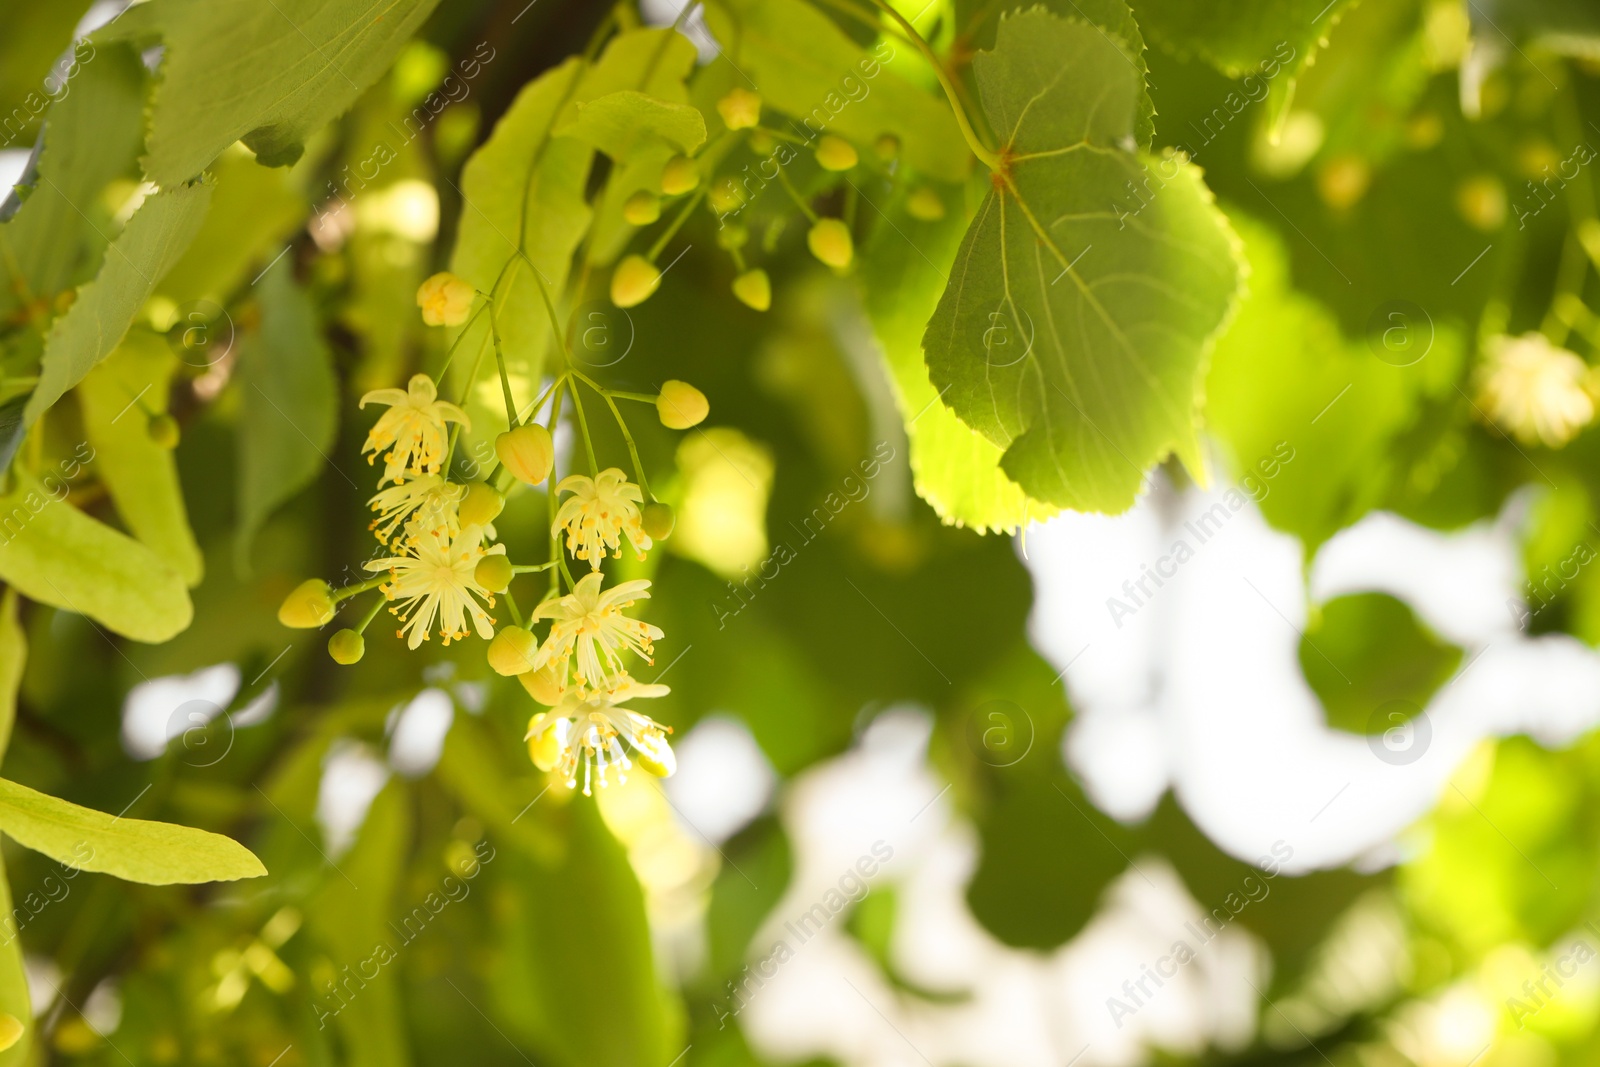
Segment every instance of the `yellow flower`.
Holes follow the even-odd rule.
[[[388,571],[391,579],[379,587],[387,599],[398,603],[389,610],[404,622],[397,636],[406,636],[408,647],[415,649],[427,638],[436,618],[445,644],[467,637],[469,622],[486,641],[494,636],[493,619],[479,600],[493,608],[494,596],[477,582],[475,572],[478,562],[487,554],[504,553],[504,545],[482,548],[483,527],[472,526],[453,537],[432,531],[410,529],[399,545],[402,555],[366,562],[365,568],[374,572]]]
[[[1520,337],[1496,336],[1486,345],[1486,361],[1479,374],[1479,391],[1481,402],[1491,420],[1526,444],[1560,448],[1595,418],[1595,401],[1587,387],[1590,371],[1582,359],[1572,352],[1557,347],[1541,334],[1531,333]]]
[[[676,763],[665,735],[671,730],[622,705],[631,700],[658,697],[669,692],[668,686],[640,684],[624,676],[617,687],[607,692],[586,694],[581,690],[570,691],[553,710],[533,715],[526,738],[537,765],[544,770],[553,770],[564,777],[569,788],[576,788],[579,762],[583,764],[583,794],[592,796],[591,785],[596,778],[602,788],[608,785],[608,772],[615,766],[619,783],[626,783],[626,771],[633,766],[622,741],[648,771],[663,777],[672,774]]]
[[[641,560],[653,542],[643,528],[639,503],[643,500],[640,487],[629,482],[619,468],[607,468],[594,479],[581,475],[569,475],[557,485],[558,495],[569,492],[574,495],[561,504],[553,524],[556,531],[566,528],[568,548],[577,559],[589,561],[593,570],[598,571],[608,550],[621,557],[620,538],[624,533]]]
[[[535,657],[531,669],[538,670],[553,662],[563,678],[575,654],[577,673],[587,686],[596,690],[610,689],[616,675],[626,677],[620,652],[631,651],[653,664],[653,641],[664,636],[658,627],[626,617],[622,612],[639,599],[649,598],[649,580],[626,581],[602,593],[603,574],[596,572],[581,578],[572,592],[560,598],[546,600],[533,610],[532,620],[553,619],[550,635]]]
[[[452,537],[460,530],[459,508],[467,487],[445,481],[439,474],[428,474],[379,491],[369,502],[371,509],[380,515],[369,524],[380,543],[387,545],[397,529],[414,524],[418,529],[440,532]]]
[[[392,388],[373,390],[362,397],[360,407],[373,403],[390,407],[370,430],[362,451],[374,453],[369,458],[369,465],[384,448],[390,449],[384,456],[386,467],[380,486],[389,480],[398,483],[409,477],[440,472],[448,442],[447,422],[455,422],[470,430],[468,416],[458,406],[437,399],[435,382],[425,374],[416,374],[410,380],[406,390]]]
[[[455,326],[464,323],[468,318],[475,295],[473,286],[450,272],[439,272],[422,283],[417,292],[417,304],[421,308],[423,320],[429,325]]]

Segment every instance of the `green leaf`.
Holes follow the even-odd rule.
[[[239,436],[238,523],[235,538],[236,566],[245,571],[256,535],[273,511],[312,482],[328,463],[336,434],[339,391],[330,353],[309,300],[293,281],[292,266],[285,260],[272,266],[260,283],[261,329],[242,340],[239,354],[240,424]]]
[[[193,610],[183,577],[146,546],[83,513],[63,500],[68,488],[64,481],[52,487],[19,473],[14,491],[0,498],[0,578],[33,600],[87,616],[115,632],[138,641],[157,643],[170,639],[189,625]]]
[[[108,250],[97,278],[81,287],[71,308],[54,323],[45,345],[38,385],[24,408],[24,423],[31,425],[119,344],[135,315],[168,269],[178,260],[200,227],[212,191],[209,182],[163,190],[144,201]]]
[[[636,91],[623,90],[577,105],[575,118],[559,127],[556,134],[583,141],[619,161],[626,161],[642,148],[665,144],[685,155],[694,152],[706,139],[705,121],[697,109],[686,104],[670,103]]]
[[[1240,279],[1231,237],[1196,169],[1171,155],[1159,161],[1131,150],[1141,85],[1125,51],[1097,28],[1037,10],[1002,20],[995,49],[973,62],[986,113],[1002,144],[1003,178],[985,197],[957,255],[950,282],[927,329],[924,344],[933,383],[962,420],[1005,450],[1001,467],[1030,497],[1079,510],[1116,511],[1131,505],[1147,469],[1175,449],[1191,469],[1201,470],[1195,418],[1200,379],[1211,338],[1231,310]],[[1129,194],[1130,185],[1151,190],[1142,200]]]
[[[1014,0],[1009,4],[996,4],[991,0],[955,0],[956,24],[967,28],[975,17],[980,19],[964,43],[969,50],[993,49],[998,19],[991,17],[998,7],[1001,11],[1041,7],[1059,16],[1084,20],[1101,29],[1123,44],[1143,83],[1148,80],[1148,68],[1144,57],[1145,41],[1126,0]],[[1141,147],[1149,149],[1153,137],[1155,109],[1146,91],[1140,101],[1136,126],[1136,139]]]
[[[809,141],[825,130],[869,147],[885,132],[899,137],[903,160],[915,169],[944,180],[960,180],[970,169],[970,154],[946,102],[919,85],[927,69],[910,45],[886,39],[869,52],[853,41],[819,9],[800,0],[728,0],[707,6],[708,25],[735,66],[770,107],[794,116],[789,128]]]
[[[198,584],[203,574],[203,557],[190,526],[174,454],[150,439],[146,409],[162,413],[177,363],[164,338],[137,328],[112,355],[92,371],[77,387],[85,434],[94,450],[96,468],[122,520],[135,537],[179,573],[190,588]]]
[[[911,467],[916,491],[948,523],[987,532],[1010,531],[1055,513],[1054,507],[1034,501],[999,468],[1003,449],[969,427],[943,402],[929,379],[922,346],[922,333],[947,282],[949,270],[966,223],[952,207],[943,220],[919,221],[905,211],[903,196],[884,208],[886,215],[862,250],[859,264],[863,302],[888,366],[909,438]],[[944,192],[946,201],[956,200],[954,193]]]
[[[49,121],[35,178],[15,216],[0,229],[0,277],[6,284],[0,290],[0,309],[9,309],[22,293],[42,300],[54,296],[91,271],[106,242],[103,232],[111,225],[97,199],[108,182],[134,170],[139,146],[138,126],[143,112],[145,74],[136,54],[129,47],[111,46],[102,48],[76,72],[69,89],[48,111]]]
[[[155,0],[132,8],[98,35],[105,39],[125,39],[144,44],[159,37],[166,47],[150,107],[144,169],[149,179],[165,188],[194,178],[235,141],[243,140],[266,166],[290,165],[301,156],[305,139],[348,109],[362,91],[381,75],[435,7],[438,0],[277,0],[264,5],[239,8],[197,0]]]
[[[108,873],[127,880],[150,884],[197,883],[258,877],[268,873],[253,854],[229,837],[189,827],[137,819],[116,817],[58,799],[5,779],[0,779],[0,830],[20,844],[68,866],[83,870]]]
[[[1318,609],[1304,631],[1297,654],[1302,673],[1320,701],[1330,727],[1355,733],[1383,733],[1396,723],[1377,713],[1394,703],[1404,719],[1424,709],[1436,691],[1454,674],[1462,659],[1462,649],[1437,637],[1419,621],[1408,605],[1384,593],[1366,593],[1335,598]]]

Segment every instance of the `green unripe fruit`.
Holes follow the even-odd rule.
[[[758,311],[767,311],[771,304],[771,292],[770,281],[765,271],[761,269],[752,269],[738,275],[732,283],[732,289],[737,298],[746,305]]]
[[[681,155],[673,158],[664,166],[661,177],[661,187],[664,195],[674,196],[689,192],[698,186],[701,179],[696,161]]]
[[[630,308],[643,302],[655,292],[661,282],[661,273],[656,267],[642,256],[635,254],[622,259],[613,273],[610,291],[612,301],[618,308]]]
[[[337,631],[328,641],[328,651],[333,660],[342,665],[350,665],[359,661],[364,656],[364,640],[363,635],[352,629],[347,628]]]
[[[829,266],[842,270],[849,266],[853,258],[853,242],[849,228],[839,219],[821,218],[812,226],[807,236],[808,246],[816,258]]]
[[[655,541],[663,541],[669,538],[675,526],[675,512],[671,506],[659,501],[655,501],[646,505],[641,511],[641,523],[646,533]]]
[[[504,593],[515,574],[512,565],[505,555],[501,554],[486,555],[477,565],[474,572],[474,580],[480,586],[493,593]]]
[[[835,135],[829,134],[821,136],[815,151],[817,161],[822,168],[829,171],[840,172],[849,170],[856,166],[859,160],[856,150],[849,142]]]
[[[652,224],[659,219],[661,211],[660,198],[646,190],[640,190],[631,195],[624,203],[622,211],[625,221],[634,226],[644,226]]]

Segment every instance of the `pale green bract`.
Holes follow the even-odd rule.
[[[995,51],[977,56],[974,67],[986,114],[1001,143],[1003,166],[969,228],[923,342],[933,383],[961,419],[1005,451],[1001,466],[1030,496],[1057,506],[1090,511],[1121,511],[1132,504],[1147,470],[1175,450],[1192,470],[1203,471],[1196,428],[1199,385],[1211,339],[1230,314],[1241,281],[1234,241],[1196,169],[1177,157],[1154,159],[1134,148],[1135,122],[1143,91],[1139,72],[1123,49],[1099,28],[1036,10],[1002,19]]]
[[[264,4],[215,3],[210,0],[155,0],[135,6],[96,36],[145,44],[158,38],[166,45],[149,113],[144,171],[150,180],[165,187],[194,178],[235,141],[243,140],[266,165],[288,165],[300,157],[305,139],[342,113],[382,74],[436,6],[438,0],[271,0]]]
[[[58,799],[5,779],[0,779],[0,830],[20,844],[69,867],[112,874],[126,880],[156,885],[236,880],[266,875],[267,871],[249,849],[222,835],[184,826],[111,815]]]

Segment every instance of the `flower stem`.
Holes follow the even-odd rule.
[[[563,563],[563,558],[555,518],[557,507],[556,472],[553,464],[547,480],[547,515],[550,531],[550,559],[552,563]],[[558,423],[566,379],[564,375],[556,383],[547,426],[553,440]],[[545,598],[559,594],[561,573],[565,567],[552,568],[549,588]]]
[[[521,614],[509,588],[509,586],[502,594],[506,601],[513,623],[519,627],[523,627],[523,620]]]
[[[591,467],[591,475],[597,476],[600,470],[578,389],[575,384],[572,390],[572,397],[580,431],[582,435]]]
[[[505,404],[509,430],[518,427],[518,418],[507,371],[501,338],[499,334],[495,309],[490,310],[489,320],[494,351]]]
[[[962,134],[973,154],[992,171],[999,171],[1003,168],[1000,157],[982,142],[971,123],[958,94],[941,60],[906,18],[886,0],[870,0],[874,5],[890,17],[901,29],[929,63],[944,90]]]
[[[336,604],[380,585],[387,580],[385,576],[380,576],[333,591],[331,599]]]
[[[380,594],[375,600],[372,606],[354,629],[357,634],[363,633],[368,626],[380,611],[388,599]]]
[[[675,218],[650,248],[645,258],[653,263],[661,254],[667,244],[680,228],[705,195],[710,180],[707,176],[693,195],[688,200]]]
[[[580,372],[572,371],[576,377],[598,393],[608,406],[624,438],[634,469],[637,481],[647,497],[651,496],[641,459],[634,439],[626,422],[614,401],[611,393]]]

